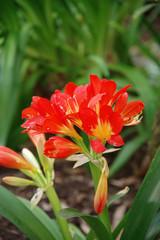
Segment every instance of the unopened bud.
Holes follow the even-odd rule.
[[[22,149],[22,154],[23,156],[26,160],[28,162],[35,168],[38,170],[40,169],[40,167],[37,160],[34,155],[33,155],[31,151],[30,152],[27,148],[23,148],[25,149]]]
[[[30,180],[23,178],[16,177],[10,176],[6,176],[8,177],[4,177],[2,180],[7,184],[13,186],[23,186],[36,185],[36,183]]]

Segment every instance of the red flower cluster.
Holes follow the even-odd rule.
[[[74,124],[88,134],[88,136],[92,139],[91,146],[95,152],[100,153],[105,150],[104,146],[105,142],[115,146],[119,146],[123,145],[123,140],[119,134],[124,126],[129,125],[134,125],[140,122],[139,116],[145,105],[140,101],[134,101],[127,103],[128,98],[127,89],[132,85],[129,85],[116,92],[117,84],[113,81],[104,79],[100,80],[96,75],[90,75],[90,83],[83,86],[78,86],[71,82],[66,85],[64,93],[58,90],[52,95],[50,101],[44,98],[38,97],[34,97],[30,107],[23,110],[22,114],[22,118],[27,118],[28,120],[21,126],[27,129],[22,132],[26,132],[30,130],[34,130],[38,133],[45,133],[62,134],[66,136],[70,136],[73,140],[77,140],[76,143],[82,140],[81,138],[74,128]],[[47,141],[45,145],[45,154],[48,156],[65,158],[76,152],[83,152],[84,149],[63,138],[53,137]]]
[[[79,146],[77,146],[73,143],[61,137],[53,137],[46,142],[44,153],[49,157],[65,158],[76,152],[84,152],[83,147],[77,143],[82,141],[80,136],[74,128],[74,124],[88,134],[91,140],[91,146],[96,153],[100,153],[105,150],[104,145],[107,142],[112,145],[117,146],[123,145],[123,140],[119,134],[124,126],[138,124],[140,121],[139,117],[144,106],[143,101],[134,101],[127,103],[128,98],[127,89],[132,85],[129,85],[116,92],[117,84],[113,81],[104,79],[100,80],[96,75],[90,75],[90,83],[83,86],[78,86],[71,82],[66,85],[64,93],[58,90],[52,95],[50,100],[39,97],[34,97],[30,107],[23,110],[22,114],[22,118],[27,118],[28,120],[21,126],[27,129],[22,132],[26,132],[30,130],[34,130],[38,133],[47,133],[60,134],[71,137]]]
[[[114,81],[104,79],[100,80],[96,75],[90,75],[90,83],[83,86],[78,86],[73,83],[69,83],[66,85],[64,93],[58,90],[52,95],[50,100],[39,97],[34,97],[30,107],[23,110],[22,115],[22,119],[27,118],[26,122],[21,126],[26,129],[22,132],[27,132],[38,150],[38,154],[45,173],[47,173],[49,184],[52,180],[53,160],[52,158],[68,158],[69,156],[79,152],[84,153],[74,157],[77,161],[76,165],[79,166],[91,160],[101,171],[101,176],[97,188],[94,200],[94,206],[95,210],[98,214],[102,212],[105,206],[107,197],[107,179],[109,170],[106,160],[102,157],[102,153],[106,150],[105,145],[107,143],[116,146],[120,146],[124,144],[122,137],[120,135],[123,126],[137,125],[141,120],[140,116],[144,105],[142,101],[134,101],[127,103],[128,99],[127,89],[132,85],[129,85],[116,92],[117,86]],[[7,167],[16,168],[35,172],[34,177],[41,173],[40,167],[33,157],[29,159],[25,149],[23,152],[25,159],[13,151],[5,147],[0,147],[0,165]],[[37,183],[23,179],[8,177],[3,180],[7,183],[14,185],[37,185]],[[89,137],[90,141],[90,145],[93,151],[89,151],[85,145],[82,138],[75,129],[74,125],[84,131]],[[45,139],[44,133],[49,133],[58,134],[70,137],[73,141],[71,141],[59,136],[53,136],[47,142]],[[40,181],[40,186],[44,185]]]

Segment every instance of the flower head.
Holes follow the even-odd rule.
[[[69,160],[76,160],[75,168],[90,161],[100,169],[101,174],[95,196],[94,203],[95,210],[97,213],[101,213],[105,207],[107,196],[107,186],[108,166],[101,154],[108,152],[105,147],[106,142],[117,147],[124,144],[123,140],[120,134],[124,126],[129,126],[138,124],[141,120],[141,114],[144,107],[143,102],[138,100],[136,101],[128,102],[128,95],[127,91],[131,84],[128,85],[117,91],[117,84],[112,80],[102,79],[101,81],[97,75],[90,75],[90,82],[85,85],[78,86],[74,83],[70,82],[65,87],[64,93],[58,90],[53,93],[50,100],[34,96],[30,107],[23,110],[22,114],[22,118],[27,118],[26,122],[21,126],[25,128],[24,132],[28,132],[30,137],[36,146],[38,151],[44,171],[44,173],[47,173],[49,168],[52,169],[51,164],[53,158],[66,158]],[[85,140],[79,135],[79,130],[83,130],[87,134],[90,141],[90,150],[85,144]],[[72,141],[59,136],[54,136],[46,141],[44,137],[44,133],[58,134],[70,137]],[[41,190],[38,195],[41,196],[42,192]],[[75,129],[74,125],[80,129]]]

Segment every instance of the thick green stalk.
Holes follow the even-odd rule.
[[[111,233],[110,219],[109,218],[108,210],[107,206],[106,206],[101,214],[99,214],[99,218],[103,223],[109,232]],[[99,169],[91,162],[90,163],[90,167],[91,171],[94,184],[95,190],[96,190],[99,180],[101,173]]]
[[[72,240],[71,234],[70,234],[69,230],[69,226],[66,220],[61,218],[58,214],[58,212],[62,209],[61,206],[59,199],[54,188],[52,187],[54,186],[51,186],[47,188],[46,193],[49,200],[51,204],[55,215],[62,233],[65,240]]]

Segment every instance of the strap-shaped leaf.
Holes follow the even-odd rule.
[[[140,240],[144,239],[144,238],[152,220],[155,216],[160,206],[160,148],[159,148],[147,174],[136,197],[132,207],[125,226],[124,229],[121,239],[122,240],[130,239],[131,240]]]
[[[72,224],[69,224],[70,231],[72,235],[73,240],[86,240],[86,238],[82,232],[81,232],[79,228]]]
[[[57,221],[54,219],[49,218],[49,217],[40,207],[36,206],[31,210],[31,206],[31,205],[30,201],[27,200],[23,198],[19,198],[26,207],[31,211],[34,216],[40,220],[40,221],[52,234],[56,240],[63,240],[63,238],[58,225]]]
[[[54,236],[56,240],[63,240],[63,238],[58,225],[57,221],[54,219],[50,219],[46,213],[43,210],[37,206],[35,206],[32,211],[34,215],[40,219],[40,220],[53,235]],[[77,227],[73,224],[69,224],[69,228],[70,228],[72,234],[73,240],[85,240],[85,237],[78,227]],[[28,208],[30,209],[31,204],[29,203],[31,202],[23,198],[19,198],[27,207]]]
[[[80,217],[88,224],[95,234],[97,240],[112,240],[112,236],[111,235],[105,227],[103,223],[96,217],[91,216],[80,212],[79,210],[72,208],[67,208],[60,211],[59,214],[61,217],[66,219],[76,217]]]
[[[145,238],[145,240],[154,240],[156,237],[160,232],[160,212],[158,212],[154,219],[153,219],[147,232]]]
[[[63,239],[58,231],[53,234],[53,231],[51,231],[51,227],[49,222],[47,218],[38,207],[33,211],[32,211],[27,207],[28,203],[23,203],[24,200],[22,201],[17,197],[2,186],[0,186],[0,214],[1,214],[19,228],[29,239],[34,240],[45,240],[43,239],[52,240],[56,240]],[[45,226],[44,224],[45,220],[46,222]]]

